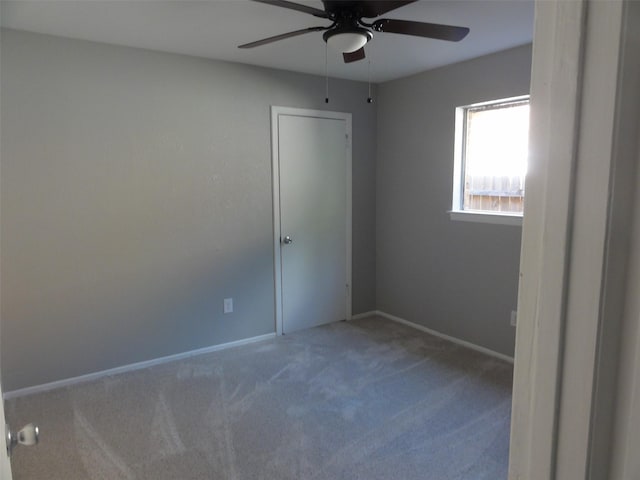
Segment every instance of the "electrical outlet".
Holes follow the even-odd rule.
[[[517,311],[511,311],[510,320],[510,325],[512,326],[516,326],[517,322]]]
[[[233,311],[233,298],[225,298],[224,301],[224,312],[225,314],[234,312]]]

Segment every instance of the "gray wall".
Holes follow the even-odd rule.
[[[516,309],[521,227],[451,221],[447,212],[451,208],[454,140],[454,110],[458,106],[529,93],[531,46],[524,46],[383,84],[378,87],[377,220],[377,308],[383,311],[508,355],[513,355],[515,330],[510,324],[510,311]]]
[[[38,384],[274,331],[270,129],[270,105],[338,110],[353,113],[353,312],[375,309],[375,107],[366,103],[367,84],[333,80],[331,105],[325,106],[323,78],[182,56],[6,30],[2,32],[1,71],[1,149],[2,377],[5,391]],[[223,297],[234,297],[234,314],[222,315]]]

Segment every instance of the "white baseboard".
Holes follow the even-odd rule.
[[[267,334],[203,348],[126,365],[110,369],[42,384],[10,391],[4,393],[3,398],[6,400],[38,393],[46,392],[51,390],[74,385],[122,373],[134,371],[153,366],[201,355],[217,351],[270,339],[276,336],[275,332]]]
[[[276,337],[276,332],[199,349],[140,362],[92,373],[6,392],[2,395],[5,400],[48,391],[94,380],[109,376],[132,371],[196,356],[264,340]],[[514,358],[477,345],[439,332],[424,326],[378,310],[374,310],[353,315],[350,320],[357,320],[375,316],[379,316],[395,322],[400,323],[424,332],[510,363],[514,362]]]
[[[377,310],[356,315],[351,318],[355,320],[372,316],[379,316],[395,322],[400,323],[419,330],[429,334],[446,340],[465,347],[513,364],[514,358],[506,355],[455,337],[450,336],[413,322],[404,319],[387,313],[382,311]]]
[[[379,314],[379,312],[374,310],[357,314],[351,316],[350,320],[357,320],[374,316]]]

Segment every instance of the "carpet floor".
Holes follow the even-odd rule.
[[[130,480],[134,479],[173,480],[250,480],[400,479],[405,480],[498,480],[507,478],[512,376],[512,365],[387,320],[375,317],[362,320],[336,323],[256,343],[144,369],[6,402],[6,414],[13,427],[32,421],[41,427],[41,442],[37,447],[16,449],[12,462],[15,480]]]

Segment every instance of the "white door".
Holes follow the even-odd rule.
[[[273,107],[274,147],[274,209],[277,213],[275,229],[276,243],[276,292],[280,294],[277,315],[280,323],[278,331],[284,333],[350,318],[351,208],[351,151],[350,142],[351,114],[301,110]]]

